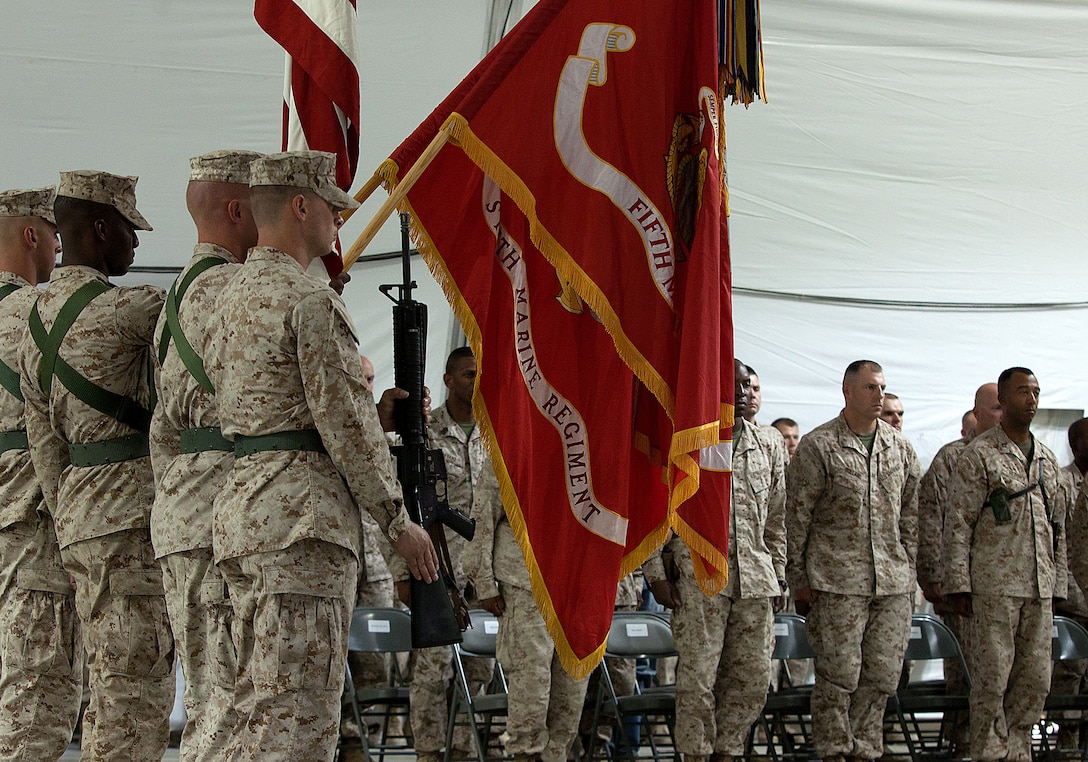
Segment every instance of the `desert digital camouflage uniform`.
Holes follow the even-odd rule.
[[[355,599],[362,531],[360,510],[368,510],[393,542],[410,526],[373,400],[362,373],[354,330],[343,301],[328,286],[311,277],[288,254],[265,246],[252,249],[238,275],[223,289],[208,371],[217,393],[222,432],[239,446],[241,438],[293,432],[317,432],[322,450],[290,448],[240,454],[214,507],[213,542],[215,557],[225,575],[235,613],[233,629],[239,667],[236,706],[244,724],[228,750],[239,759],[331,759],[336,742],[350,618]]]
[[[162,568],[167,603],[185,681],[186,724],[181,743],[181,760],[220,760],[235,725],[234,688],[236,668],[231,631],[232,611],[224,580],[212,558],[212,504],[224,487],[235,457],[231,449],[203,449],[180,437],[193,437],[193,429],[217,430],[219,421],[215,395],[204,388],[186,368],[177,351],[176,342],[166,337],[166,309],[162,311],[155,331],[156,339],[168,348],[158,375],[159,401],[152,420],[151,451],[157,486],[151,517],[152,542]],[[202,360],[211,352],[209,337],[220,294],[226,283],[240,270],[240,264],[232,253],[212,243],[199,243],[178,281],[185,279],[194,266],[210,257],[217,263],[193,279],[177,310],[184,336]]]
[[[1067,561],[1069,573],[1067,603],[1075,594],[1073,588],[1077,588],[1081,595],[1088,589],[1088,480],[1082,479],[1073,502],[1069,507],[1066,524],[1066,535]]]
[[[642,600],[642,592],[644,585],[644,574],[640,568],[620,579],[617,588],[615,611],[634,611],[638,610]],[[636,686],[636,665],[634,659],[622,659],[614,661],[614,666],[610,671],[616,693],[621,696],[634,694]],[[591,691],[587,690],[587,695],[595,695]]]
[[[1052,661],[1052,675],[1050,693],[1058,695],[1080,694],[1085,692],[1085,680],[1088,669],[1088,660]],[[1074,619],[1083,626],[1088,627],[1088,606],[1083,589],[1076,581],[1072,566],[1072,557],[1075,552],[1067,534],[1068,573],[1067,578],[1067,597],[1063,600],[1054,602],[1054,613]],[[1066,520],[1067,527],[1073,522],[1072,513],[1077,510],[1077,498],[1081,490],[1083,476],[1074,461],[1062,469],[1068,514]],[[1063,733],[1072,734],[1076,732],[1076,723],[1081,718],[1082,712],[1071,711],[1052,715],[1066,721],[1061,723]],[[1070,743],[1063,738],[1062,747],[1076,746],[1080,743]]]
[[[368,513],[361,514],[363,535],[362,542],[363,550],[359,562],[359,577],[357,585],[355,607],[390,608],[394,606],[395,593],[394,582],[385,556],[394,553],[376,521]],[[347,658],[351,676],[351,685],[346,685],[346,690],[387,686],[391,667],[390,654],[349,652]],[[360,729],[356,726],[350,712],[344,711],[341,716],[341,738],[360,739]],[[367,722],[364,709],[363,721],[371,740],[376,742],[381,725],[376,722]],[[389,735],[400,734],[392,727],[401,728],[403,723],[401,717],[394,717],[391,722]]]
[[[672,626],[679,657],[676,679],[676,733],[679,752],[701,758],[713,753],[734,756],[744,755],[747,733],[765,704],[771,673],[771,656],[774,645],[774,620],[772,599],[783,594],[780,583],[785,577],[786,549],[785,520],[785,465],[780,433],[745,423],[733,442],[731,505],[727,587],[715,597],[707,598],[697,585],[690,551],[678,536],[669,543],[679,575],[677,585],[682,605],[672,613]],[[666,574],[658,552],[643,566],[648,579],[658,582]]]
[[[1051,656],[1052,598],[1066,596],[1067,578],[1064,534],[1059,531],[1056,543],[1051,521],[1064,524],[1067,505],[1059,467],[1051,451],[1032,436],[1034,451],[1030,461],[999,425],[974,439],[960,458],[951,488],[952,501],[944,525],[944,594],[971,592],[974,615],[969,618],[968,666],[973,682],[970,701],[972,759],[984,761],[1006,759],[1024,762],[1030,759],[1031,726],[1038,720],[1050,685]],[[998,525],[991,507],[983,507],[995,488],[1002,487],[1014,493],[1041,478],[1042,486],[1008,502],[1012,521]]]
[[[966,436],[945,445],[938,451],[921,481],[918,500],[918,546],[916,572],[919,585],[940,584],[943,578],[943,567],[942,562],[944,517],[950,501],[949,490],[958,459],[970,441]],[[968,631],[963,618],[954,612],[946,605],[937,605],[935,610],[952,631],[965,655],[968,649]],[[951,687],[963,685],[963,674],[958,661],[946,660],[944,664],[946,680]],[[968,729],[964,726],[957,730],[966,747]]]
[[[542,762],[564,762],[576,737],[588,679],[574,680],[564,671],[531,590],[531,579],[524,559],[500,500],[476,501],[472,514],[476,521],[476,537],[467,545],[463,559],[464,571],[481,601],[502,594],[505,604],[497,638],[497,657],[507,676],[509,705],[505,747],[507,753],[519,757],[539,757]],[[494,479],[493,471],[487,470],[484,477]]]
[[[917,547],[917,495],[921,472],[912,445],[888,424],[878,419],[871,455],[841,414],[803,437],[787,469],[788,499],[786,518],[788,545],[787,580],[794,591],[808,586],[819,593],[806,622],[815,656],[816,681],[812,696],[813,731],[817,754],[824,759],[846,757],[873,759],[882,756],[882,722],[887,699],[895,692],[910,631],[911,597],[915,584],[915,555]]]
[[[0,507],[0,689],[0,759],[57,760],[69,745],[78,713],[82,686],[82,647],[72,588],[62,564],[52,519],[45,506],[26,444],[23,401],[5,388],[0,388]],[[0,289],[14,289],[0,303],[0,361],[14,371],[18,366],[19,343],[27,324],[27,317],[39,292],[20,276],[0,270]],[[52,222],[52,188],[39,191],[48,207],[37,211],[13,194],[0,194],[0,214],[7,216],[39,216]],[[18,392],[17,375],[13,380]]]
[[[428,426],[431,446],[442,450],[447,470],[446,496],[449,506],[471,516],[473,507],[479,501],[500,502],[497,482],[492,474],[485,479],[484,472],[491,472],[491,465],[483,444],[478,425],[468,435],[443,404],[433,411]],[[447,690],[453,675],[452,652],[449,646],[416,650],[410,686],[410,707],[414,746],[419,755],[437,754],[445,745],[448,711]],[[443,527],[456,584],[461,591],[465,592],[466,580],[461,561],[468,542],[453,530]],[[477,689],[490,678],[492,665],[482,659],[469,659],[465,665],[471,688]],[[471,736],[467,728],[458,728],[454,738],[455,749],[473,754]],[[409,575],[403,560],[397,557],[391,559],[394,575],[398,580],[407,580]],[[471,608],[477,600],[474,596],[468,602]]]
[[[586,695],[579,724],[579,743],[596,729],[597,736],[603,744],[611,743],[614,719],[614,714],[596,718],[596,704],[601,678],[601,667],[591,671],[586,689]],[[621,578],[618,582],[614,608],[614,612],[630,612],[638,610],[644,585],[644,577],[641,567]],[[609,663],[609,672],[616,695],[621,697],[634,694],[636,690],[636,659],[612,659]],[[572,750],[575,760],[589,751],[576,744]],[[597,727],[593,727],[594,719],[597,719]]]
[[[941,559],[944,515],[949,501],[949,487],[960,455],[969,443],[969,439],[965,437],[943,445],[933,459],[920,484],[918,496],[918,544],[916,572],[919,585],[940,584],[943,578]]]
[[[76,602],[88,662],[90,702],[83,719],[83,759],[158,759],[169,741],[169,717],[175,692],[173,639],[163,595],[162,575],[150,543],[149,516],[155,486],[144,433],[96,410],[72,394],[58,378],[53,378],[48,396],[39,384],[40,351],[28,330],[20,349],[20,371],[31,454],[46,502],[53,515],[63,563],[76,582]],[[76,372],[99,387],[133,401],[144,408],[151,408],[151,350],[155,323],[165,297],[162,289],[149,286],[110,287],[86,306],[66,334],[58,355]],[[62,173],[57,195],[111,205],[137,230],[151,228],[135,208],[135,178],[88,171]],[[80,287],[93,282],[108,285],[107,276],[89,266],[58,267],[36,305],[44,327],[50,330],[62,306]],[[99,450],[107,445],[124,452],[116,462],[102,462]]]
[[[393,607],[395,594],[394,583],[386,557],[393,553],[378,524],[367,512],[361,516],[363,524],[363,553],[360,559],[360,572],[356,595],[355,607],[380,608]],[[349,653],[349,662],[355,687],[384,685],[387,681],[390,666],[388,654]]]

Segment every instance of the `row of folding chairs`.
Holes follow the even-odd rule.
[[[677,758],[674,739],[675,687],[641,690],[634,695],[618,695],[608,662],[617,659],[652,659],[676,655],[667,615],[644,612],[618,612],[613,623],[593,702],[594,723],[612,723],[621,737],[614,746],[597,745],[597,733],[591,733],[587,753],[591,758],[607,759],[619,748],[625,757],[634,759],[637,736],[657,759]],[[463,642],[452,647],[454,674],[447,729],[445,762],[454,762],[454,736],[458,727],[470,730],[476,762],[505,759],[499,739],[507,714],[507,685],[501,664],[494,657],[499,620],[484,610],[472,610],[470,627],[463,633]],[[409,690],[394,660],[389,685],[354,689],[350,665],[347,670],[345,711],[360,729],[360,740],[345,739],[344,744],[360,743],[369,758],[384,762],[385,756],[414,755],[406,737],[391,737],[391,729],[408,723]],[[411,651],[411,615],[406,611],[389,608],[359,608],[354,611],[349,636],[349,652],[397,655]],[[466,665],[471,659],[488,659],[494,662],[490,679],[481,692],[472,690]],[[368,741],[366,729],[376,717],[379,721],[378,742]],[[645,730],[632,732],[631,717]]]
[[[352,717],[361,736],[357,739],[341,739],[341,748],[356,743],[361,745],[368,759],[415,755],[410,738],[400,729],[409,727],[410,688],[396,656],[411,654],[411,613],[400,609],[360,607],[354,610],[349,632],[348,653],[386,654],[391,657],[389,680],[386,685],[355,688],[349,660],[346,670],[344,712]],[[501,665],[494,661],[498,619],[482,609],[471,612],[471,626],[464,634],[462,643],[453,647],[454,681],[446,744],[446,762],[452,758],[454,728],[464,725],[470,727],[477,746],[474,750],[479,762],[493,755],[495,740],[491,730],[493,718],[506,716],[506,684]],[[494,663],[491,679],[482,694],[470,689],[465,663],[467,659],[491,659]],[[379,721],[376,742],[368,739],[368,730],[375,718]]]
[[[962,651],[953,633],[939,618],[923,614],[914,614],[899,687],[888,703],[885,721],[885,739],[905,746],[912,761],[966,759],[968,752],[963,738],[956,738],[968,722],[971,679]],[[749,738],[749,755],[754,754],[757,737],[765,746],[766,756],[775,761],[817,758],[812,742],[810,701],[812,685],[794,685],[788,681],[771,695]],[[1049,762],[1061,759],[1088,760],[1088,694],[1048,695],[1034,738],[1034,759]],[[785,665],[791,661],[812,659],[815,655],[808,642],[804,617],[784,612],[776,616],[776,644],[773,658]],[[1088,630],[1067,617],[1055,616],[1052,634],[1052,658],[1054,662],[1088,659]],[[954,682],[944,679],[944,667],[953,662],[962,678]],[[1068,735],[1073,743],[1063,746],[1057,729],[1063,724],[1074,731]]]
[[[612,623],[592,705],[593,728],[584,751],[589,760],[651,758],[658,760],[680,760],[675,743],[675,685],[637,687],[633,695],[620,695],[613,672],[620,660],[659,660],[677,655],[667,613],[617,612]],[[967,752],[956,744],[956,726],[967,719],[970,676],[960,646],[947,626],[935,616],[914,615],[899,690],[889,702],[885,725],[891,737],[905,745],[912,761],[955,758]],[[504,759],[497,732],[505,727],[507,696],[505,675],[494,655],[499,621],[486,611],[474,610],[462,643],[452,647],[454,683],[447,726],[446,762],[451,762],[455,729],[469,728],[476,762]],[[814,658],[802,616],[784,612],[776,615],[774,658],[786,676],[776,690],[769,692],[765,708],[750,732],[747,756],[766,756],[774,761],[816,758],[811,735],[810,684],[794,684],[790,679],[790,664]],[[408,717],[408,689],[394,669],[393,681],[388,686],[350,691],[346,708],[355,718],[368,754],[384,761],[384,756],[412,752],[407,746],[388,743],[389,718],[398,714]],[[354,612],[348,650],[360,652],[393,653],[411,651],[410,614],[396,609],[358,609]],[[1054,617],[1053,659],[1062,661],[1088,658],[1088,631],[1070,619]],[[1070,750],[1058,747],[1053,723],[1044,716],[1038,729],[1037,758],[1048,760],[1069,757]],[[1047,716],[1088,710],[1088,695],[1047,697]],[[469,659],[491,659],[494,665],[489,682],[481,692],[471,690],[466,665]],[[380,709],[383,720],[382,742],[369,749],[363,718]],[[921,665],[955,661],[964,680],[950,686],[940,669],[920,669]],[[1073,751],[1082,762],[1088,762],[1088,728],[1083,728],[1083,739]],[[612,726],[613,744],[598,743],[597,726]]]

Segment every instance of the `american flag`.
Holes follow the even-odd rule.
[[[254,10],[255,20],[286,52],[283,110],[283,150],[321,150],[337,154],[337,184],[346,191],[350,189],[358,164],[359,152],[360,90],[358,51],[356,0],[256,0]],[[338,255],[331,255],[324,260],[332,275],[341,268]]]

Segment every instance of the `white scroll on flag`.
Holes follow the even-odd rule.
[[[356,0],[256,0],[254,10],[255,20],[286,52],[283,116],[283,150],[321,150],[337,154],[337,183],[342,190],[349,191],[358,165],[359,151],[360,90],[358,51]],[[331,275],[336,275],[343,267],[338,254],[331,254],[323,259]]]

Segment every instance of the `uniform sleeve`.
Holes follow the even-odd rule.
[[[900,508],[900,540],[911,566],[915,568],[918,546],[919,512],[918,503],[921,474],[920,466],[915,452],[912,446],[904,440],[905,448],[904,461],[905,475]]]
[[[664,563],[662,556],[662,548],[660,547],[652,552],[644,562],[642,567],[645,579],[651,585],[657,582],[667,579]]]
[[[290,318],[297,338],[298,357],[304,393],[317,430],[332,461],[343,477],[357,504],[373,516],[383,531],[394,543],[407,528],[409,519],[403,504],[400,489],[373,398],[365,382],[353,333],[342,305],[333,301],[332,290],[315,294],[300,301]]]
[[[987,496],[987,480],[984,465],[975,448],[969,447],[959,459],[949,489],[949,502],[944,521],[943,538],[943,590],[946,594],[972,591],[970,558],[974,529]]]
[[[149,436],[150,455],[155,479],[156,490],[160,490],[162,476],[169,463],[180,454],[180,433],[171,423],[165,413],[165,407],[163,403],[162,369],[159,363],[159,347],[155,341],[152,346],[153,379],[159,400],[153,412]],[[165,323],[165,310],[162,310],[154,334],[157,340],[162,334],[162,330]]]
[[[1071,507],[1070,494],[1072,490],[1071,476],[1059,468],[1055,461],[1050,462],[1056,471],[1057,477],[1056,481],[1058,486],[1056,504],[1051,509],[1052,531],[1056,531],[1057,535],[1053,543],[1054,552],[1055,578],[1053,597],[1057,599],[1064,599],[1068,598],[1069,575],[1067,534],[1065,528],[1068,523],[1068,515]]]
[[[118,294],[117,308],[114,314],[117,320],[116,331],[127,345],[155,347],[155,329],[165,301],[166,293],[164,289],[152,286],[141,286],[121,289]]]
[[[942,487],[948,484],[949,460],[941,451],[937,456],[921,480],[918,495],[918,545],[916,560],[916,574],[918,583],[922,585],[939,584],[941,580],[941,551],[943,531],[943,511],[944,497]]]
[[[49,410],[49,400],[38,385],[37,372],[40,354],[28,328],[24,333],[20,354],[20,383],[25,402],[24,410],[30,454],[47,506],[55,517],[60,480],[63,470],[71,463],[67,443],[52,426]]]
[[[1066,544],[1068,564],[1071,573],[1082,590],[1088,590],[1088,491],[1088,479],[1084,479],[1074,503],[1067,517],[1065,534],[1068,539]]]
[[[785,524],[787,536],[787,561],[786,566],[787,582],[794,591],[811,586],[807,569],[807,550],[814,507],[821,496],[825,482],[825,469],[818,446],[809,438],[802,439],[786,471],[787,491]]]
[[[787,495],[785,469],[784,447],[771,446],[769,453],[771,465],[771,478],[768,509],[766,523],[764,530],[764,542],[770,552],[777,579],[781,581],[786,580],[787,548],[787,533],[785,524]]]
[[[481,472],[480,481],[487,479],[495,482],[492,488],[481,490],[482,499],[473,501],[471,515],[476,521],[475,534],[472,540],[466,544],[462,560],[462,565],[466,578],[475,590],[477,598],[482,600],[495,597],[500,594],[494,568],[494,552],[497,526],[505,515],[496,478],[492,468],[486,468]]]

